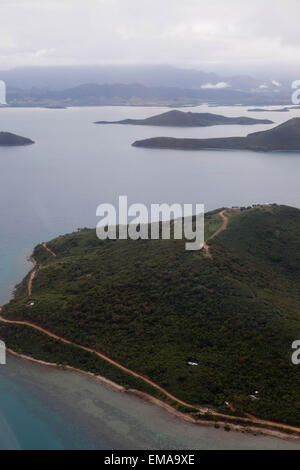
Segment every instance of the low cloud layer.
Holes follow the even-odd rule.
[[[225,82],[219,82],[215,84],[209,83],[205,84],[200,87],[203,89],[221,89],[228,88],[230,86],[229,83]]]
[[[237,63],[258,66],[278,61],[291,65],[299,63],[300,51],[299,18],[300,7],[299,0],[253,0],[249,1],[233,0],[183,0],[1,0],[0,5],[0,69],[23,65],[96,64],[129,63],[165,63],[184,66],[200,67],[205,64],[215,67],[226,64],[230,65]]]

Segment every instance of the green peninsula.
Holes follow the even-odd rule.
[[[146,139],[134,142],[132,145],[136,147],[182,150],[200,150],[213,149],[236,150],[241,150],[262,151],[266,152],[273,151],[300,151],[300,118],[294,118],[272,129],[264,131],[252,133],[245,137],[235,137],[200,139],[182,138],[160,137]]]
[[[1,315],[8,320],[29,322],[79,345],[99,351],[120,364],[150,379],[173,395],[195,407],[202,406],[228,415],[231,411],[225,403],[232,403],[235,410],[234,415],[242,417],[249,413],[260,418],[300,426],[300,380],[299,367],[292,364],[292,343],[300,337],[300,210],[285,206],[270,205],[256,207],[224,210],[228,223],[222,232],[218,231],[222,224],[219,210],[206,214],[205,228],[208,251],[186,252],[184,240],[97,240],[95,230],[84,229],[37,246],[33,254],[37,264],[35,277],[30,273],[18,287],[15,298],[3,308]],[[48,337],[40,331],[18,324],[7,324],[0,321],[0,336],[11,349],[40,359],[76,367],[103,375],[119,383],[155,394],[160,393],[142,380],[115,368],[95,355]],[[32,292],[29,298],[27,289],[31,281]]]

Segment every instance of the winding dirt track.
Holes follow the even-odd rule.
[[[35,324],[25,321],[10,320],[6,319],[0,315],[0,322],[11,324],[27,326],[32,328],[54,339],[73,346],[96,355],[97,356],[123,371],[145,382],[161,392],[167,397],[176,402],[188,408],[195,409],[202,413],[206,413],[208,409],[198,407],[185,402],[182,400],[176,397],[150,379],[124,366],[105,355],[92,348],[80,345],[57,335]],[[293,431],[300,432],[300,428],[292,426],[259,419],[251,415],[247,415],[249,418],[238,418],[248,424],[255,423],[259,424],[289,431]],[[214,238],[221,232],[227,228],[228,223],[228,219],[225,214],[225,210],[219,213],[219,215],[224,221],[223,225],[214,233],[210,239]],[[232,416],[216,412],[210,409],[210,414],[221,419],[233,419]],[[31,274],[28,284],[28,293],[32,293],[32,281],[38,269],[37,267]],[[56,257],[56,254],[51,251],[44,243],[43,245],[52,255]],[[32,257],[32,262],[36,264],[35,260]],[[0,312],[2,312],[2,307],[0,307]]]
[[[208,241],[213,239],[223,231],[227,229],[228,223],[229,222],[228,218],[225,214],[226,210],[222,210],[218,215],[223,219],[223,223],[221,227],[206,241]],[[205,250],[206,254],[209,258],[212,258],[212,254],[210,253],[210,249],[208,244],[206,243],[208,242],[204,242],[203,249]]]
[[[162,392],[165,396],[178,403],[186,407],[196,409],[201,412],[206,414],[207,409],[200,408],[185,402],[182,400],[176,397],[160,386],[148,378],[124,366],[105,355],[91,348],[79,345],[32,323],[24,321],[8,320],[0,316],[0,321],[4,323],[27,326],[43,333],[52,338],[94,354],[125,372],[130,374],[140,379]],[[260,419],[249,415],[249,419],[245,418],[238,418],[240,420],[250,424],[251,422],[267,426],[271,426],[275,428],[293,431],[300,432],[300,428]],[[210,414],[222,419],[233,419],[233,417],[229,415],[223,414],[210,410]],[[0,313],[2,309],[0,306]]]
[[[141,379],[145,382],[157,389],[173,400],[185,406],[192,407],[192,406],[177,398],[158,385],[154,382],[147,378],[125,367],[101,353],[100,353],[94,349],[79,345],[75,343],[57,335],[39,326],[29,322],[25,321],[20,321],[8,320],[0,316],[0,321],[6,323],[11,324],[15,324],[19,325],[28,326],[34,329],[43,333],[52,338],[60,341],[67,344],[72,345],[76,347],[91,353],[95,354],[102,359],[103,359],[122,370],[136,377]]]
[[[31,297],[32,293],[32,287],[33,281],[37,273],[37,272],[41,266],[38,267],[36,262],[32,255],[30,258],[30,260],[33,264],[35,268],[31,273],[29,279],[27,288],[28,292],[28,296]],[[45,242],[41,245],[54,257],[58,256],[52,251],[52,250],[48,248],[47,244]]]
[[[42,245],[53,257],[57,257],[57,255],[49,248],[48,247],[46,243],[44,243],[46,242],[42,243]]]
[[[30,275],[27,287],[28,292],[28,296],[31,297],[32,293],[32,284],[37,272],[37,269],[36,269],[32,271]]]
[[[225,214],[226,210],[222,210],[218,215],[223,219],[223,223],[221,227],[209,238],[209,240],[213,239],[217,236],[223,231],[227,229],[228,223],[229,222],[228,218]]]

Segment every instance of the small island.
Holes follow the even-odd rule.
[[[262,151],[266,152],[273,151],[300,151],[300,118],[294,118],[276,127],[266,131],[252,133],[245,137],[212,138],[206,139],[202,139],[159,137],[146,139],[134,142],[132,145],[136,147],[163,149],[186,150],[203,150],[212,149],[235,150],[241,150]]]
[[[119,121],[98,121],[94,124],[112,124],[135,125],[149,126],[172,127],[206,127],[218,125],[244,125],[267,124],[273,124],[273,121],[262,119],[256,119],[245,117],[227,117],[220,115],[209,113],[202,113],[184,112],[176,110],[171,110],[171,111],[144,119],[127,119]]]
[[[28,138],[17,135],[7,132],[0,132],[0,146],[18,146],[31,145],[35,143],[35,142]]]

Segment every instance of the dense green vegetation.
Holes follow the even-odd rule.
[[[222,149],[261,151],[300,151],[300,118],[294,118],[272,129],[265,131],[253,133],[245,137],[230,137],[202,139],[159,137],[146,139],[134,142],[132,145],[136,147],[189,150]]]
[[[217,125],[231,125],[235,124],[240,125],[268,124],[272,124],[274,121],[260,119],[256,119],[245,117],[227,117],[220,115],[209,113],[202,113],[184,112],[177,110],[172,110],[170,111],[144,119],[127,119],[113,122],[105,121],[99,121],[95,124],[123,124],[153,126],[185,127],[205,127]]]
[[[0,323],[0,337],[5,339],[8,348],[20,354],[63,367],[69,366],[104,377],[122,386],[126,389],[135,389],[140,390],[160,398],[165,399],[164,395],[152,386],[112,365],[94,354],[52,338],[28,326],[12,325]]]
[[[94,230],[86,230],[53,239],[48,245],[57,255],[56,259],[39,244],[33,254],[41,267],[33,282],[33,307],[29,306],[25,281],[18,291],[17,297],[3,308],[3,315],[10,319],[31,321],[79,344],[95,348],[128,367],[147,376],[181,399],[196,405],[205,405],[228,413],[225,401],[232,401],[240,415],[245,411],[260,417],[300,425],[300,368],[291,364],[292,342],[300,337],[300,210],[276,205],[230,212],[228,229],[209,242],[212,259],[203,252],[186,252],[183,241],[166,240],[112,241],[98,241]],[[206,239],[220,226],[221,221],[216,211],[206,216]],[[52,362],[63,362],[64,351],[55,344],[46,359]],[[27,343],[29,352],[36,355],[39,348],[33,339]],[[249,397],[259,390],[259,400]],[[197,362],[198,366],[188,366],[189,361]],[[23,339],[19,340],[19,347],[23,348]],[[106,371],[101,369],[100,374],[108,376]],[[1,327],[0,336],[6,337]],[[9,346],[13,339],[10,335]]]

